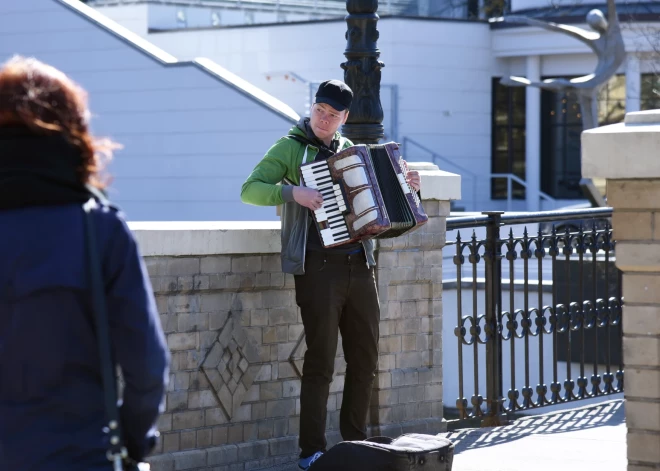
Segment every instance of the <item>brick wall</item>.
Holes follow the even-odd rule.
[[[625,375],[626,418],[628,429],[628,471],[643,471],[660,468],[660,180],[610,180],[608,184],[608,201],[614,206],[613,228],[617,243],[617,264],[623,271],[624,318],[623,329],[623,348]]]
[[[293,276],[281,273],[279,254],[249,255],[236,254],[198,257],[145,257],[172,357],[170,382],[167,394],[167,408],[159,423],[162,439],[156,457],[151,459],[153,469],[213,469],[218,466],[241,463],[240,470],[266,466],[289,460],[298,451],[297,440],[300,381],[296,361],[302,339],[302,324],[295,301]],[[333,384],[330,407],[337,403],[337,386]]]
[[[446,216],[449,212],[449,202],[424,201],[424,207],[429,217],[429,223],[407,236],[379,241],[377,278],[381,311],[378,378],[372,401],[371,421],[373,435],[397,436],[408,431],[437,433],[443,430],[442,407],[442,249],[445,243]]]
[[[280,265],[279,230],[269,226],[262,229],[228,226],[194,227],[187,231],[178,226],[167,228],[138,224],[133,228],[144,254],[173,361],[165,413],[158,424],[163,437],[155,454],[149,459],[153,470],[237,470],[260,469],[297,459],[302,361],[306,346],[300,314],[296,305],[293,276],[282,274]],[[441,249],[445,242],[445,220],[449,210],[449,198],[440,201],[437,189],[451,186],[438,180],[434,198],[422,202],[430,219],[424,227],[405,237],[381,241],[377,256],[377,278],[381,308],[379,366],[372,399],[369,434],[394,436],[411,431],[434,433],[442,432],[442,358]],[[328,405],[328,445],[339,442],[339,409],[341,405],[345,367],[340,341]],[[433,175],[424,176],[425,184],[432,185]]]

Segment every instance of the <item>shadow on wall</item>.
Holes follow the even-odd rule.
[[[562,411],[545,415],[519,419],[509,425],[500,427],[459,430],[444,435],[455,444],[455,454],[475,449],[488,447],[510,442],[533,435],[546,435],[571,432],[599,427],[620,425],[625,422],[624,402],[622,399],[607,402],[586,408]]]

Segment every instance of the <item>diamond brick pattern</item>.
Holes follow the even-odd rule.
[[[293,349],[288,360],[299,378],[302,378],[304,357],[307,350],[307,346],[304,331],[303,331],[300,336],[295,347]],[[345,374],[345,364],[343,356],[343,352],[341,347],[342,343],[341,334],[338,337],[338,342],[337,355],[335,359],[335,365],[333,375],[333,377],[339,374]]]
[[[201,367],[219,399],[222,407],[230,420],[243,401],[247,393],[262,366],[258,364],[260,360],[260,346],[250,339],[247,333],[234,316],[230,315],[225,324],[220,330],[217,339],[213,344]]]

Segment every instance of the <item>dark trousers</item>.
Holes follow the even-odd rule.
[[[344,440],[362,440],[366,438],[366,423],[373,382],[378,360],[379,304],[373,268],[367,268],[364,254],[327,254],[309,251],[306,255],[305,274],[295,277],[296,299],[301,311],[307,346],[304,361],[301,393],[300,438],[301,457],[307,457],[318,451],[325,451],[327,445],[325,435],[328,394],[333,375],[339,331],[347,365],[340,416],[340,432]]]

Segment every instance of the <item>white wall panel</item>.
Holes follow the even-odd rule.
[[[0,58],[4,59],[14,53],[36,57],[61,69],[88,90],[94,118],[92,124],[95,133],[112,138],[122,144],[109,168],[115,175],[111,195],[132,220],[244,220],[277,219],[274,208],[252,210],[240,202],[240,187],[246,177],[274,141],[289,130],[293,117],[272,110],[258,100],[193,63],[167,65],[136,47],[124,37],[106,29],[114,27],[111,22],[101,26],[84,15],[86,11],[94,11],[83,5],[67,6],[65,0],[3,0],[0,4]],[[134,14],[127,10],[115,10],[119,17],[140,22],[140,11]]]

